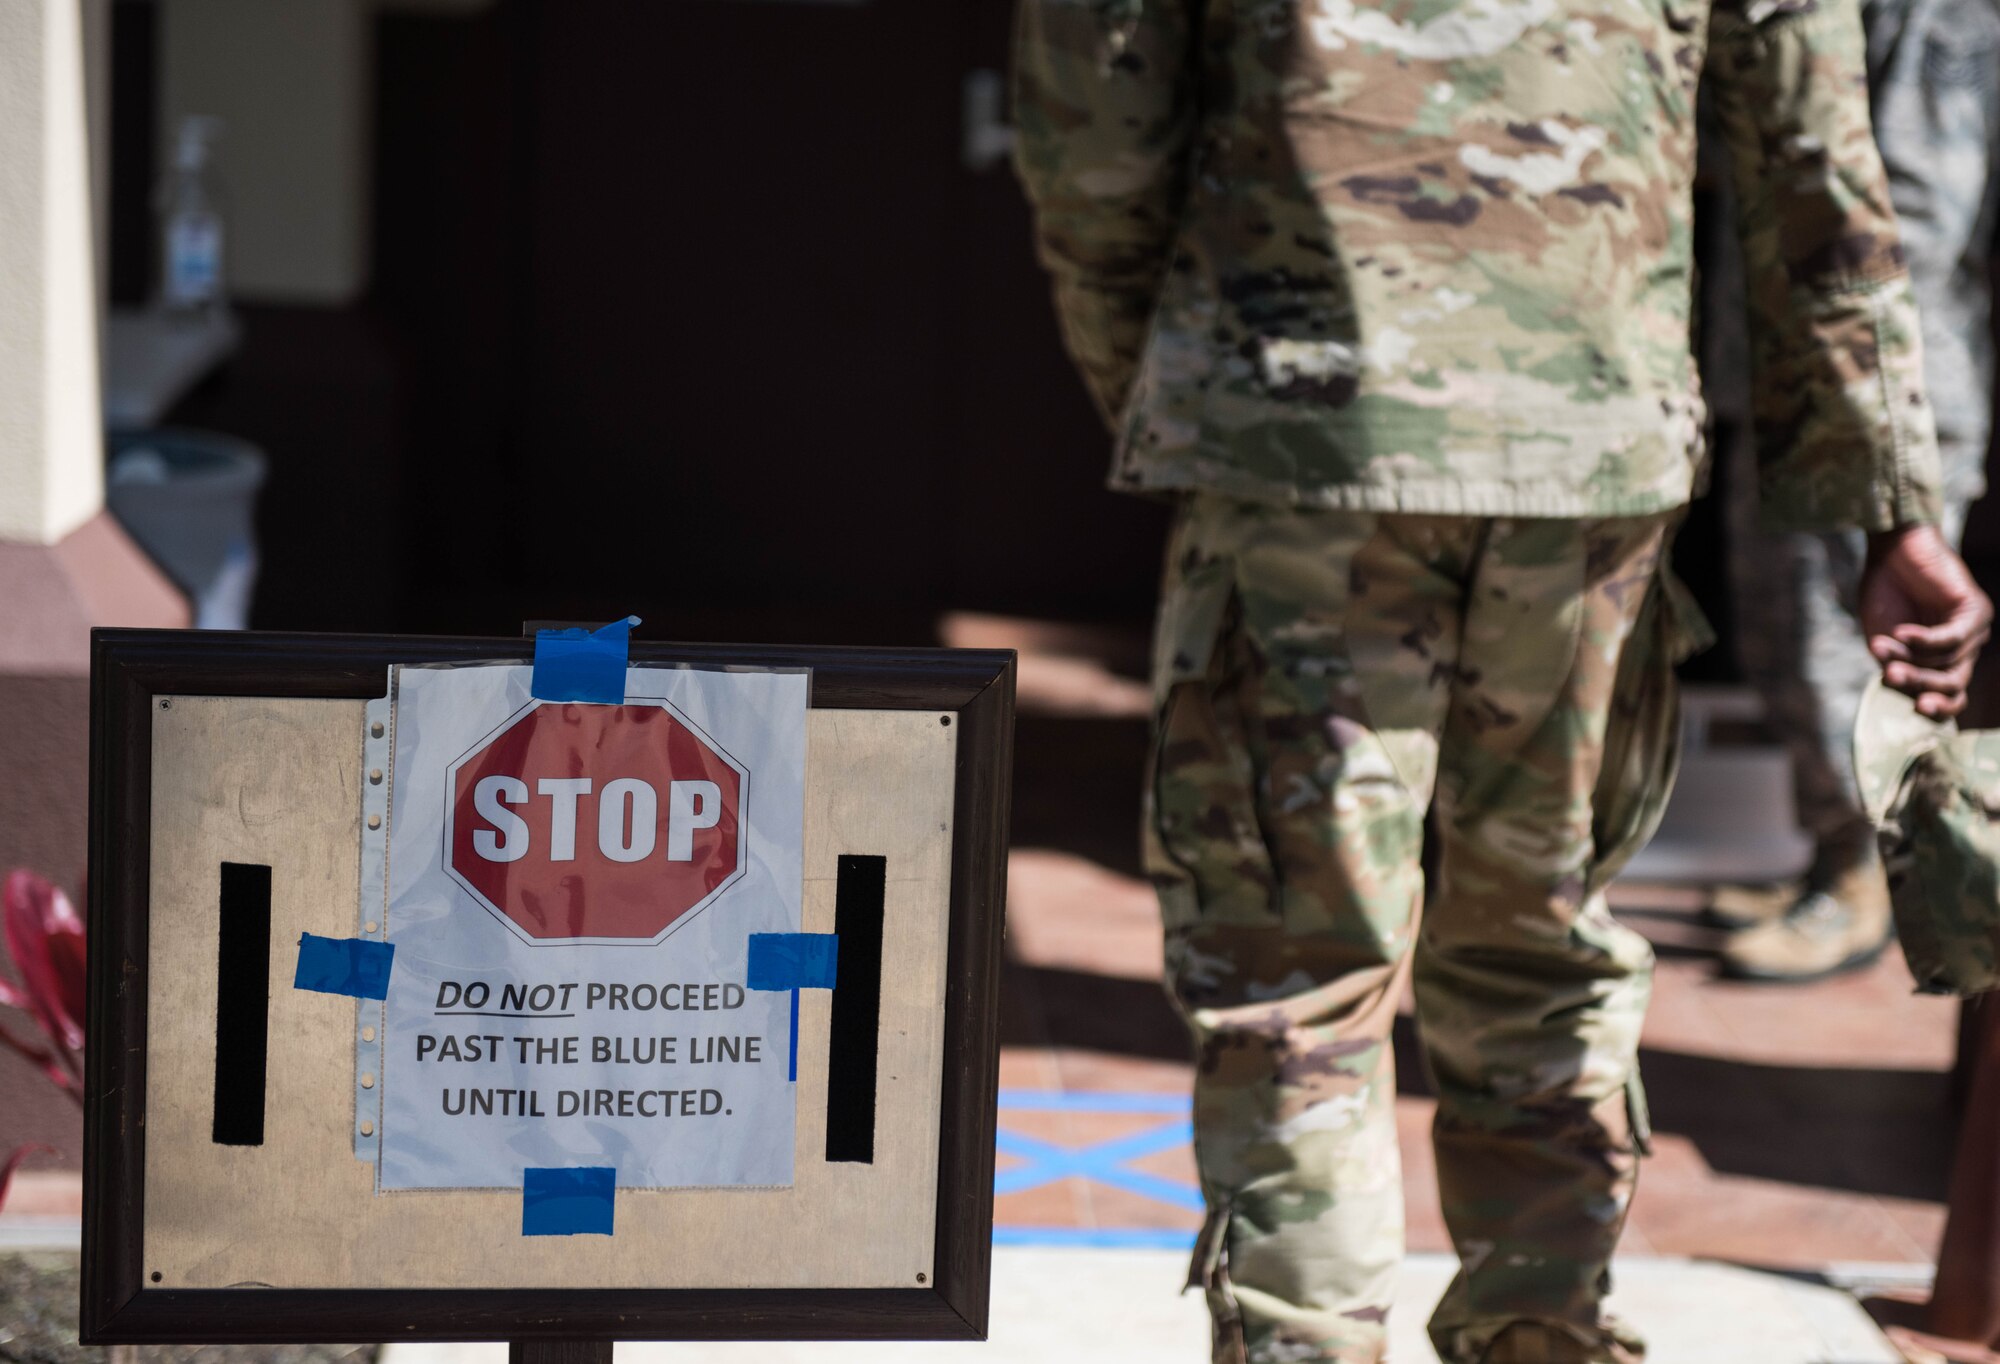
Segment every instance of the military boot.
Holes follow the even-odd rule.
[[[1872,857],[1857,862],[1817,886],[1809,879],[1807,892],[1778,918],[1737,931],[1721,949],[1721,969],[1726,976],[1752,981],[1801,983],[1829,977],[1869,965],[1881,954],[1894,934],[1886,880],[1879,861]]]
[[[1769,922],[1781,917],[1801,900],[1805,892],[1805,881],[1795,878],[1785,881],[1766,883],[1734,883],[1715,886],[1701,912],[1704,922],[1712,927],[1733,932]]]
[[[1489,1345],[1480,1364],[1640,1364],[1646,1353],[1640,1340],[1614,1319],[1605,1319],[1603,1337],[1563,1323],[1536,1321],[1517,1321],[1506,1327]]]

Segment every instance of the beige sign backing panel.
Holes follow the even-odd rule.
[[[292,988],[299,934],[351,937],[360,932],[358,899],[363,703],[352,701],[178,696],[154,701],[144,1235],[146,1278],[163,1287],[608,1287],[697,1288],[915,1287],[930,1282],[935,1225],[947,916],[957,731],[934,712],[812,710],[809,720],[803,932],[833,932],[836,862],[843,853],[884,856],[887,870],[874,1163],[824,1162],[829,991],[802,994],[795,1184],[788,1190],[619,1190],[615,1236],[521,1237],[518,1192],[374,1192],[373,1167],[353,1156],[356,1002]],[[225,861],[270,864],[273,889],[265,1143],[253,1148],[212,1143],[220,863]]]

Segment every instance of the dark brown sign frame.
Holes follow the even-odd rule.
[[[526,639],[97,630],[92,633],[91,812],[88,918],[90,951],[81,1322],[84,1343],[252,1343],[420,1340],[568,1341],[598,1357],[590,1341],[694,1339],[984,1339],[987,1327],[998,1060],[997,1003],[1012,751],[1014,656],[1006,651],[852,649],[631,643],[632,662],[812,668],[814,709],[938,710],[960,725],[955,776],[933,1284],[914,1288],[579,1289],[177,1288],[151,1285],[141,1258],[144,1211],[152,727],[156,696],[180,695],[367,700],[381,694],[391,664],[532,661],[533,643]]]

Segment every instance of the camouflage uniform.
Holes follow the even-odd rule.
[[[1376,1359],[1403,1243],[1390,1030],[1412,963],[1425,1059],[1440,1102],[1435,1135],[1446,1213],[1468,1263],[1437,1315],[1440,1347],[1476,1358],[1495,1330],[1522,1315],[1597,1330],[1600,1280],[1623,1221],[1643,1132],[1634,1065],[1652,958],[1644,939],[1610,919],[1600,890],[1644,833],[1649,806],[1629,806],[1619,828],[1592,827],[1599,772],[1655,772],[1674,731],[1664,688],[1606,737],[1618,669],[1643,618],[1650,655],[1668,662],[1674,645],[1651,591],[1671,513],[1636,518],[1496,519],[1291,509],[1198,493],[1185,501],[1172,542],[1155,673],[1163,693],[1146,856],[1163,900],[1168,981],[1197,1038],[1196,1147],[1212,1217],[1196,1260],[1218,1327],[1217,1356],[1235,1359],[1242,1331],[1255,1358]],[[1441,873],[1419,933],[1423,820],[1435,792]]]
[[[1920,716],[1908,696],[1886,689],[1878,678],[1863,691],[1852,759],[1864,808],[1878,829],[1892,897],[1897,934],[1920,992],[1971,995],[2000,989],[2000,731],[1960,731]]]
[[[1768,510],[1795,527],[1881,529],[1936,517],[1938,471],[1912,306],[1861,86],[1861,31],[1842,0],[1405,0],[1022,0],[1017,69],[1018,154],[1068,343],[1117,435],[1113,485],[1181,497],[1155,659],[1160,708],[1146,852],[1166,914],[1169,983],[1198,1040],[1197,1154],[1210,1213],[1196,1252],[1222,1359],[1377,1361],[1401,1229],[1388,1033],[1404,972],[1415,976],[1419,1031],[1441,1101],[1435,1136],[1446,1215],[1464,1266],[1432,1324],[1447,1360],[1630,1360],[1641,1348],[1599,1310],[1642,1139],[1633,1062],[1650,961],[1642,940],[1611,923],[1596,891],[1656,813],[1671,773],[1674,621],[1658,567],[1668,525],[1701,479],[1701,410],[1688,349],[1694,88],[1707,57],[1741,172]],[[1421,931],[1420,828],[1435,793],[1439,881]]]
[[[1922,321],[1925,375],[1936,419],[1942,463],[1943,531],[1956,544],[1970,504],[1982,494],[1992,395],[1991,286],[1989,267],[2000,210],[2000,0],[1879,0],[1864,7],[1874,125],[1901,228]],[[1711,348],[1705,370],[1723,448],[1732,465],[1729,517],[1741,657],[1792,757],[1797,817],[1821,850],[1816,882],[1873,857],[1873,835],[1856,787],[1851,740],[1863,690],[1880,672],[1867,651],[1855,613],[1865,547],[1858,533],[1759,535],[1750,442],[1731,438],[1748,420],[1751,394],[1734,357]],[[1732,296],[1740,262],[1718,259],[1705,294],[1713,307]]]

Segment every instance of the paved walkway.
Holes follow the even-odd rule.
[[[1641,1059],[1656,1124],[1655,1155],[1646,1164],[1624,1247],[1631,1253],[1704,1256],[1793,1269],[1847,1261],[1928,1263],[1940,1233],[1952,1126],[1947,1086],[1957,1014],[1949,1002],[1911,996],[1903,963],[1892,955],[1860,975],[1801,988],[1755,987],[1712,978],[1713,933],[1697,925],[1694,897],[1682,890],[1620,887],[1622,917],[1654,939],[1661,961]],[[1188,1072],[1179,1025],[1159,992],[1150,894],[1143,885],[1047,849],[1016,852],[1006,992],[997,1216],[1008,1244],[1183,1245],[1198,1221],[1186,1127]],[[1449,1249],[1436,1203],[1427,1135],[1433,1104],[1414,1058],[1409,1016],[1399,1021],[1399,1102],[1413,1249]]]
[[[993,1335],[987,1343],[632,1343],[616,1347],[617,1364],[1050,1364],[1054,1361],[1087,1361],[1091,1364],[1206,1364],[1206,1317],[1197,1296],[1172,1292],[1183,1272],[1179,1255],[1162,1250],[1002,1249],[994,1257]],[[1821,1283],[1707,1263],[1641,1259],[1620,1265],[1614,1305],[1649,1336],[1656,1364],[1899,1364],[1900,1359],[1847,1294]],[[1425,1364],[1436,1360],[1423,1333],[1423,1319],[1449,1279],[1451,1266],[1443,1256],[1423,1255],[1407,1261],[1391,1326],[1393,1364]],[[506,1347],[491,1345],[390,1345],[380,1364],[506,1364]]]

